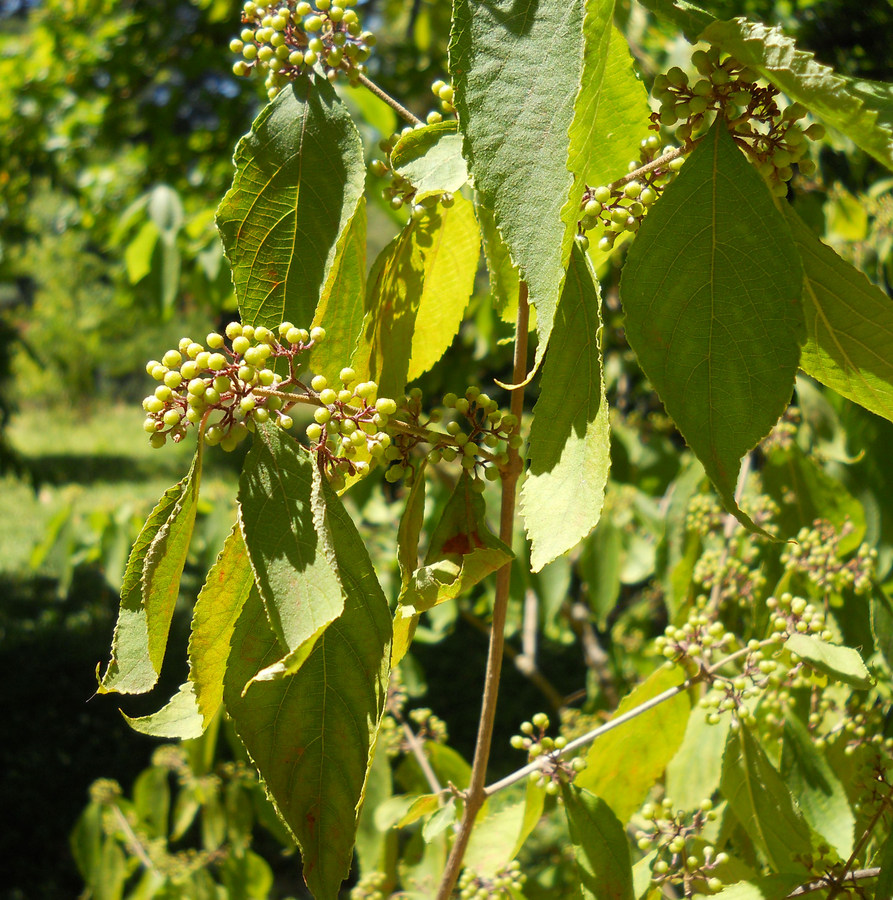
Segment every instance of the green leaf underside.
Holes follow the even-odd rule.
[[[179,591],[179,585],[195,520],[201,469],[201,448],[185,478],[165,492],[145,523],[131,551],[122,583],[120,608],[112,645],[112,657],[98,689],[100,693],[113,692],[131,694],[148,692],[156,683],[163,659],[173,611]]]
[[[486,523],[486,507],[482,495],[471,489],[472,478],[464,471],[444,510],[432,535],[424,565],[417,569],[399,599],[399,610],[402,617],[409,617],[463,594],[489,574],[499,569],[513,558],[512,551],[490,531]]]
[[[481,0],[456,0],[450,46],[450,70],[469,172],[485,206],[494,211],[496,222],[517,266],[528,284],[530,301],[536,307],[538,338],[536,366],[545,352],[561,287],[573,230],[561,221],[561,212],[573,180],[567,168],[569,144],[568,133],[580,78],[582,46],[582,5],[578,3],[542,3],[532,0],[485,2]],[[561,65],[543,63],[560,58]]]
[[[342,613],[344,601],[342,588],[331,562],[331,552],[316,526],[312,505],[313,463],[300,446],[276,426],[259,426],[240,479],[239,499],[241,528],[259,590],[277,639],[289,653],[318,638],[322,630]]]
[[[517,268],[512,261],[509,251],[496,225],[494,213],[480,202],[480,196],[475,192],[474,203],[475,211],[481,231],[482,242],[491,292],[495,309],[505,321],[516,322],[520,283],[520,276]]]
[[[555,352],[547,355],[530,435],[530,467],[521,491],[521,506],[531,547],[530,563],[534,572],[577,545],[599,523],[610,465],[610,438],[609,413],[602,373],[600,297],[596,279],[582,250],[574,248],[553,330]]]
[[[780,873],[804,870],[803,864],[796,861],[795,857],[808,855],[812,849],[809,827],[778,772],[773,767],[754,737],[743,726],[730,733],[724,756],[721,789],[735,816],[747,829],[747,833],[766,856],[773,870]]]
[[[587,767],[575,778],[575,784],[596,794],[606,802],[620,821],[626,822],[643,801],[649,790],[661,775],[681,744],[691,707],[689,695],[683,691],[603,735],[593,743],[587,755]],[[661,667],[628,695],[619,705],[614,718],[632,710],[654,697],[681,684],[685,676],[679,669]],[[661,740],[654,741],[655,734],[661,735]]]
[[[453,206],[446,208],[439,204],[418,221],[411,220],[402,232],[382,252],[374,264],[368,280],[365,317],[360,342],[351,364],[359,375],[378,382],[380,397],[400,397],[408,383],[432,367],[452,343],[472,293],[480,255],[480,238],[471,203],[457,194]]]
[[[133,730],[147,735],[172,739],[192,739],[200,737],[204,729],[203,720],[196,701],[194,686],[191,682],[185,682],[179,689],[177,694],[158,712],[151,715],[135,718],[124,715],[125,719]]]
[[[827,124],[842,132],[860,147],[889,168],[893,168],[893,88],[887,84],[859,80],[838,75],[830,68],[816,61],[813,54],[797,49],[793,40],[778,28],[738,18],[727,21],[715,21],[703,30],[700,38],[718,46],[743,63],[754,68],[793,100],[801,102]]]
[[[795,798],[807,821],[816,833],[824,837],[842,859],[848,858],[853,849],[855,821],[844,787],[820,750],[816,747],[808,730],[796,715],[787,714],[785,718],[781,771],[782,778]]]
[[[872,678],[861,657],[857,651],[849,647],[834,645],[808,635],[793,634],[786,641],[784,645],[787,650],[798,655],[804,662],[833,679],[860,689],[866,689],[872,686]]]
[[[361,197],[355,212],[345,227],[337,243],[335,257],[322,291],[312,324],[326,329],[326,339],[312,349],[309,365],[314,373],[324,375],[332,385],[336,383],[340,372],[354,352],[362,329],[366,288],[366,249],[367,217],[365,197]]]
[[[785,206],[787,218],[804,267],[803,303],[807,335],[800,362],[801,368],[818,381],[876,414],[893,421],[893,322],[893,301],[861,272],[842,259],[814,235],[790,207]]]
[[[629,846],[623,826],[607,803],[601,798],[577,786],[562,783],[561,789],[583,897],[593,900],[634,900],[632,868]]]
[[[639,159],[640,141],[647,136],[650,110],[646,88],[635,74],[627,40],[613,24],[614,0],[586,0],[583,24],[584,43],[582,76],[574,104],[574,117],[570,127],[568,168],[575,176],[566,205],[562,211],[562,219],[573,232],[580,217],[580,205],[586,185],[594,187],[609,184],[628,172],[628,162]]]
[[[188,645],[189,679],[194,688],[197,707],[205,728],[217,712],[223,699],[223,677],[235,623],[254,584],[254,576],[242,534],[237,524],[227,538],[201,589],[193,609],[191,632]]]
[[[448,120],[414,129],[399,139],[391,154],[391,163],[395,171],[407,179],[416,189],[415,201],[446,192],[456,193],[468,182],[467,168],[462,152],[462,137],[457,132],[457,122]]]
[[[302,851],[304,878],[317,900],[334,900],[350,866],[362,798],[376,734],[386,697],[390,643],[390,614],[363,542],[336,495],[325,481],[319,486],[326,527],[331,536],[337,571],[345,590],[344,612],[323,632],[300,669],[277,680],[254,682],[242,693],[257,671],[277,661],[285,651],[270,627],[259,593],[251,592],[236,626],[224,683],[226,707],[278,810],[296,838]]]
[[[685,439],[704,466],[726,508],[751,530],[761,530],[738,508],[734,495],[741,457],[769,432],[790,401],[799,359],[803,320],[801,307],[802,271],[794,242],[761,177],[739,151],[720,121],[714,124],[644,222],[631,247],[621,280],[621,297],[625,310],[627,335],[641,365]]]
[[[285,319],[303,328],[312,320],[326,276],[334,258],[336,242],[355,210],[364,189],[365,169],[361,140],[349,113],[325,79],[298,79],[262,111],[236,149],[234,183],[218,208],[217,221],[230,265],[243,322],[274,328]]]

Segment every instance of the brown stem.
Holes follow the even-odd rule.
[[[358,81],[379,98],[394,109],[400,116],[413,125],[423,125],[424,123],[395,99],[387,93],[363,74],[358,74]]]
[[[497,572],[495,597],[488,658],[479,727],[469,787],[466,793],[463,816],[448,859],[437,894],[437,900],[448,900],[456,884],[477,814],[486,799],[485,789],[487,766],[490,751],[504,648],[504,634],[511,575],[511,561]],[[508,546],[512,546],[517,483],[523,467],[518,450],[509,449],[509,462],[502,474],[502,494],[500,518],[500,540]],[[521,385],[525,377],[527,368],[527,344],[529,311],[527,284],[522,281],[520,287],[514,352],[513,383]],[[510,409],[517,422],[515,434],[520,427],[524,397],[523,386],[512,392]]]
[[[861,880],[878,877],[881,872],[880,866],[848,872],[841,880],[839,887],[850,884],[854,884]],[[795,898],[810,893],[821,890],[827,890],[829,886],[828,880],[824,878],[802,885],[786,896],[789,898]]]

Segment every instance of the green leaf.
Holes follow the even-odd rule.
[[[761,877],[748,881],[730,885],[719,892],[710,896],[716,900],[782,900],[804,881],[800,874],[775,874]]]
[[[574,180],[567,167],[569,147],[568,132],[581,73],[582,37],[582,6],[578,3],[541,3],[536,0],[459,0],[454,4],[449,67],[455,89],[455,99],[469,172],[484,206],[494,211],[496,223],[529,289],[529,297],[537,312],[537,366],[548,344],[574,230],[561,220],[561,211]],[[558,53],[560,64],[550,62]]]
[[[130,284],[136,284],[150,273],[152,266],[153,254],[160,235],[157,227],[153,221],[146,221],[135,236],[126,247],[124,255],[125,266]]]
[[[726,508],[751,530],[760,530],[736,505],[734,494],[741,457],[769,432],[790,401],[800,354],[802,271],[791,235],[765,184],[719,122],[711,128],[645,220],[630,249],[621,282],[621,297],[625,308],[627,335],[643,368],[690,447],[703,464]]]
[[[200,737],[204,729],[203,720],[196,701],[194,686],[190,681],[180,685],[179,690],[161,710],[153,714],[137,718],[123,715],[129,726],[139,733],[171,739],[191,739]]]
[[[685,0],[642,0],[642,5],[681,30],[687,39],[692,43],[697,42],[699,34],[709,25],[716,21],[712,15],[701,8]]]
[[[331,562],[331,550],[325,546],[326,533],[319,526],[312,504],[314,463],[297,443],[274,425],[258,427],[253,445],[246,458],[239,489],[240,523],[257,584],[275,635],[288,652],[309,648],[327,626],[342,613],[344,601],[342,588]]]
[[[298,79],[262,111],[236,149],[234,184],[219,206],[217,222],[231,267],[241,315],[245,323],[273,328],[286,319],[304,328],[313,318],[320,293],[335,257],[337,241],[355,210],[364,189],[365,169],[361,140],[350,115],[325,79]]]
[[[333,566],[345,590],[344,611],[321,635],[301,668],[276,680],[251,682],[258,671],[279,660],[285,650],[270,627],[264,606],[256,592],[250,594],[235,629],[225,680],[225,702],[239,736],[261,774],[269,794],[301,847],[305,878],[312,894],[321,900],[333,900],[348,872],[375,738],[386,698],[389,668],[391,626],[387,601],[377,580],[364,543],[332,488],[324,480],[319,487],[325,526],[330,534],[334,553]]]
[[[338,239],[334,260],[323,288],[311,327],[323,327],[326,331],[326,339],[311,350],[310,366],[313,371],[326,377],[331,385],[336,383],[341,370],[354,353],[362,328],[366,287],[366,242],[367,220],[365,197],[361,197],[356,210]]]
[[[804,865],[795,858],[808,855],[812,850],[810,829],[780,775],[773,767],[754,737],[743,726],[731,732],[724,756],[721,789],[735,816],[744,826],[751,839],[762,850],[775,872],[803,871]]]
[[[574,116],[569,132],[570,142],[568,168],[575,176],[566,205],[562,211],[562,220],[574,230],[581,214],[580,207],[585,187],[609,184],[627,173],[629,161],[640,159],[640,141],[648,135],[650,109],[646,89],[635,73],[627,39],[613,24],[614,0],[586,0],[583,27],[584,41],[583,68],[578,92],[574,104]]]
[[[779,504],[780,514],[777,520],[784,538],[793,538],[802,527],[812,527],[816,519],[828,520],[839,532],[847,522],[851,530],[840,541],[840,552],[844,554],[856,549],[866,536],[866,521],[864,508],[839,480],[833,477],[795,445],[787,447],[774,447],[769,450],[766,461],[761,473],[765,490]]]
[[[399,598],[401,616],[408,617],[463,594],[489,574],[501,568],[513,558],[511,550],[490,531],[486,523],[486,509],[483,497],[472,489],[472,478],[464,471],[441,516],[432,536],[424,565],[416,570],[410,582]]]
[[[505,867],[515,856],[518,839],[523,827],[527,805],[526,799],[507,804],[483,818],[479,816],[475,823],[464,859],[465,865],[483,877],[493,877]],[[544,793],[540,788],[540,796]]]
[[[778,29],[740,18],[714,22],[702,32],[701,39],[713,43],[743,63],[755,69],[793,100],[801,102],[827,124],[842,132],[860,147],[889,168],[893,168],[893,89],[890,85],[840,76],[828,67],[816,61],[813,54],[797,49],[793,40]]]
[[[406,385],[433,366],[448,348],[457,332],[473,289],[480,256],[480,238],[471,203],[457,194],[451,207],[435,206],[420,221],[411,220],[404,229],[382,252],[374,264],[368,280],[366,311],[360,342],[351,364],[359,376],[377,381],[380,396],[400,397]]]
[[[789,652],[797,654],[802,660],[815,669],[827,675],[833,679],[860,689],[867,689],[873,684],[873,680],[860,655],[856,650],[849,647],[834,645],[806,634],[793,634],[785,642],[784,646]]]
[[[824,838],[843,860],[848,858],[853,849],[855,821],[844,787],[814,742],[808,730],[796,715],[789,713],[785,715],[781,768],[780,773],[812,829]]]
[[[803,303],[806,323],[807,339],[802,351],[800,364],[804,371],[822,383],[874,413],[893,421],[893,361],[889,349],[893,344],[893,300],[857,270],[820,241],[790,208],[786,207],[787,218],[804,267]]]
[[[574,248],[553,330],[556,352],[547,356],[530,434],[530,467],[521,492],[521,508],[531,545],[531,567],[534,572],[577,545],[599,523],[610,464],[610,437],[609,414],[602,371],[600,296],[595,278],[582,250]]]
[[[607,803],[601,798],[577,786],[562,783],[561,789],[583,897],[595,900],[634,900],[631,857],[627,838],[623,826]]]
[[[877,861],[880,868],[880,872],[874,890],[874,900],[886,900],[893,895],[893,831],[890,831],[884,841]]]
[[[731,721],[730,717],[723,717],[716,725],[707,723],[708,710],[696,704],[692,709],[681,745],[667,766],[665,784],[667,796],[672,798],[678,809],[696,809],[702,800],[711,798],[720,783],[723,754]]]
[[[186,478],[165,492],[145,523],[130,554],[122,583],[120,608],[112,645],[112,658],[99,686],[98,693],[115,692],[129,694],[147,692],[156,684],[163,660],[168,634],[196,515],[201,469],[201,445]]]
[[[254,584],[254,577],[244,540],[237,524],[226,540],[200,591],[194,607],[188,648],[189,666],[189,679],[194,687],[196,703],[205,728],[216,714],[223,699],[223,678],[232,635],[241,610]]]
[[[399,524],[397,536],[397,559],[401,575],[401,594],[407,590],[419,565],[419,541],[424,520],[426,478],[423,476],[427,460],[423,460],[416,474]],[[411,643],[419,617],[418,613],[405,615],[402,608],[398,607],[394,622],[391,666],[396,666],[405,655]]]
[[[592,744],[587,755],[587,768],[578,774],[574,784],[598,795],[611,807],[618,819],[625,822],[641,804],[650,789],[663,772],[681,744],[691,707],[689,696],[683,691],[603,735]],[[623,699],[614,716],[615,720],[651,699],[680,685],[684,680],[684,674],[677,668],[661,667]],[[661,735],[660,740],[654,740],[654,735]]]
[[[458,133],[456,121],[447,120],[435,124],[413,129],[399,139],[390,156],[392,168],[411,183],[416,189],[415,202],[445,192],[456,193],[468,182],[467,168],[462,152],[463,139]]]
[[[508,249],[496,225],[494,213],[480,202],[479,194],[475,193],[474,202],[475,211],[480,227],[491,292],[493,296],[494,307],[504,320],[514,322],[517,316],[520,281],[518,269],[513,263]]]
[[[415,799],[409,808],[400,819],[396,822],[395,827],[401,829],[436,811],[440,808],[439,794],[432,794],[428,793],[420,796]]]

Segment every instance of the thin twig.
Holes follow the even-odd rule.
[[[437,900],[448,900],[456,884],[477,814],[486,799],[485,785],[503,657],[505,624],[509,597],[511,566],[509,562],[497,572],[493,618],[490,633],[490,642],[479,727],[468,791],[465,796],[465,809],[437,893]],[[518,451],[510,448],[508,464],[503,471],[499,538],[507,546],[512,546],[517,483],[523,466]],[[527,366],[527,344],[529,311],[527,284],[522,281],[520,286],[513,365],[513,384],[520,384],[525,377]],[[521,422],[524,397],[523,387],[512,392],[510,409],[516,420],[516,434]]]
[[[437,794],[441,793],[443,789],[424,751],[424,744],[413,731],[407,722],[401,721],[402,726],[406,742],[417,761],[433,793]]]
[[[878,877],[881,872],[880,866],[852,871],[846,874],[841,880],[839,885],[854,884],[861,880]],[[786,899],[799,897],[809,893],[821,890],[827,890],[830,886],[827,879],[824,878],[802,885],[786,896]]]
[[[397,112],[400,116],[413,125],[424,125],[423,121],[417,117],[396,100],[363,74],[358,74],[358,81],[384,102]]]

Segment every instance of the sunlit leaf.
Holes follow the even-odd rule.
[[[866,689],[872,686],[873,680],[860,655],[856,650],[848,647],[831,644],[816,637],[795,633],[786,640],[784,645],[787,650],[798,655],[802,660],[817,670],[836,680],[857,688]]]
[[[577,545],[596,525],[601,514],[610,463],[609,415],[602,372],[600,297],[596,281],[583,251],[574,249],[553,329],[555,352],[548,355],[542,375],[542,388],[534,410],[529,449],[530,468],[521,491],[521,507],[531,544],[531,567],[534,572]]]
[[[435,124],[413,129],[399,139],[391,154],[391,163],[395,171],[409,181],[416,190],[414,202],[446,192],[456,193],[465,185],[468,179],[466,164],[462,154],[462,137],[458,133],[455,121],[447,120]]]
[[[645,220],[630,249],[621,282],[621,298],[625,308],[627,335],[641,364],[674,421],[718,489],[725,507],[750,529],[759,530],[738,507],[734,495],[741,457],[769,432],[791,400],[803,334],[802,267],[788,227],[775,206],[764,181],[742,155],[720,121],[707,134]]]
[[[159,712],[138,718],[124,717],[128,723],[135,731],[152,736],[173,739],[190,739],[199,737],[203,730],[203,720],[197,704],[193,683],[187,681],[180,688],[178,692]]]
[[[365,168],[361,140],[349,113],[325,79],[301,78],[282,90],[255,120],[250,131],[236,147],[234,184],[219,206],[217,221],[232,270],[242,321],[273,328],[286,319],[304,328],[313,318],[322,287],[335,257],[337,241],[354,212],[365,185]]]
[[[530,299],[537,311],[538,347],[537,364],[545,351],[559,298],[573,230],[561,220],[561,211],[573,181],[567,166],[569,147],[568,133],[581,72],[582,40],[582,5],[577,3],[540,3],[535,0],[457,1],[454,5],[450,51],[450,66],[468,169],[485,206],[494,211],[497,225],[529,288]],[[561,65],[547,62],[559,53]]]

